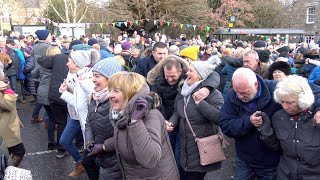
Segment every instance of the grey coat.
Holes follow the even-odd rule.
[[[49,63],[49,58],[53,58],[51,57],[42,57],[38,59],[39,66],[34,69],[31,73],[33,78],[39,79],[40,81],[37,91],[37,102],[43,105],[50,105],[48,96],[51,79],[52,74],[52,70],[44,68],[41,64],[44,64]]]
[[[134,107],[135,102],[138,97],[143,97],[149,92],[149,88],[146,85],[140,92],[135,95],[129,100],[128,105],[124,111],[124,113],[121,118],[117,120],[113,119],[111,121],[114,125],[114,144],[123,173],[124,179],[131,180],[153,180],[157,179],[166,180],[179,180],[179,174],[172,149],[171,148],[170,141],[166,130],[165,121],[163,117],[159,111],[155,109],[150,109],[143,120],[139,120],[129,125],[130,115]],[[109,116],[111,116],[110,112]]]
[[[283,155],[281,156],[277,171],[277,179],[282,180],[300,179],[309,180],[313,180],[320,179],[320,124],[316,124],[313,119],[314,117],[315,111],[305,111],[295,116],[290,116],[283,109],[276,112],[272,118],[272,123],[273,131],[268,131],[272,133],[261,133],[266,135],[261,135],[261,139],[266,145],[274,150],[283,150]]]
[[[51,45],[44,40],[39,40],[37,44],[36,44],[32,50],[31,55],[32,56],[35,58],[35,67],[36,69],[39,65],[38,62],[38,58],[43,57],[47,56],[46,55],[46,52],[47,50]],[[40,81],[40,79],[38,78],[36,78],[35,81]]]
[[[181,155],[180,161],[183,169],[188,172],[208,172],[222,168],[221,167],[221,162],[216,163],[209,165],[203,167],[200,163],[200,157],[197,145],[190,129],[186,121],[186,118],[184,112],[184,97],[179,93],[176,98],[174,114],[171,117],[169,121],[173,123],[175,128],[179,128],[180,139]],[[217,128],[220,110],[220,109],[223,104],[223,98],[221,92],[217,90],[213,90],[206,99],[202,100],[197,106],[191,96],[187,105],[186,110],[187,115],[190,123],[197,137],[201,138],[217,134]],[[191,94],[191,95],[203,86],[201,83]]]

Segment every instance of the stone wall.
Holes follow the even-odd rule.
[[[296,28],[304,30],[307,34],[312,35],[317,34],[318,31],[320,34],[320,25],[318,25],[320,21],[319,19],[320,15],[320,1],[318,0],[296,0],[296,3],[289,13],[291,17],[291,26],[292,28]],[[307,22],[307,7],[309,7],[310,6],[314,6],[315,8],[315,12],[316,16],[315,23],[309,24]]]

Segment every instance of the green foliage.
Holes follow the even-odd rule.
[[[49,5],[47,9],[46,10],[46,17],[50,19],[55,22],[62,23],[63,21],[57,14],[52,7],[52,6]],[[56,6],[56,10],[61,14],[64,14],[64,8],[65,10],[64,4],[62,0],[50,0],[52,3],[55,8]]]

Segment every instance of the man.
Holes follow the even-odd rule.
[[[229,92],[221,109],[219,123],[223,133],[232,138],[235,138],[236,152],[236,167],[234,179],[236,180],[249,179],[254,178],[256,175],[258,179],[275,179],[276,171],[281,152],[276,152],[269,149],[265,145],[260,139],[260,133],[257,127],[262,124],[261,112],[265,112],[270,119],[275,112],[281,109],[281,106],[274,101],[273,96],[277,81],[264,80],[250,69],[241,67],[235,71],[232,78],[233,88]],[[318,110],[320,106],[319,99],[315,108]],[[320,112],[316,112],[315,118],[319,118]],[[318,90],[313,92],[319,94]]]
[[[174,107],[175,99],[178,93],[182,86],[188,70],[188,62],[180,57],[173,55],[168,55],[165,59],[161,61],[149,72],[147,77],[147,81],[151,86],[151,91],[155,92],[161,97],[162,101],[161,113],[166,120],[170,119],[174,111]],[[213,72],[203,83],[205,87],[199,90],[193,94],[198,100],[202,100],[206,98],[210,93],[210,91],[217,88],[220,82],[220,78],[217,72]],[[169,133],[172,148],[173,148],[180,173],[181,179],[186,179],[180,164],[180,141],[178,133],[179,128],[175,128],[174,131]],[[172,128],[171,126],[167,128]]]
[[[161,42],[158,42],[154,44],[153,48],[152,55],[142,59],[137,62],[137,65],[134,71],[135,72],[140,74],[145,77],[147,77],[147,73],[159,62],[165,58],[168,54],[168,49],[166,44]]]
[[[243,56],[243,66],[250,69],[256,73],[261,76],[265,79],[269,78],[268,77],[268,70],[269,66],[268,63],[266,63],[260,62],[258,53],[257,52],[253,50],[248,50]]]
[[[208,60],[212,55],[212,47],[210,46],[206,46],[205,52],[204,53],[201,57],[201,60],[204,61]]]
[[[265,41],[259,40],[258,40],[254,42],[252,49],[257,51],[258,50],[266,50],[266,45]]]

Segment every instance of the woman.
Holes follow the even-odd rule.
[[[273,80],[281,81],[285,78],[291,74],[291,67],[288,62],[278,61],[271,64],[268,70],[268,79]]]
[[[93,78],[92,80],[95,86],[93,91],[91,97],[88,110],[87,122],[85,128],[85,138],[87,142],[86,149],[85,154],[84,152],[82,163],[85,168],[90,180],[106,179],[110,179],[114,180],[118,179],[122,179],[122,174],[120,169],[115,151],[110,152],[106,152],[103,148],[103,146],[108,145],[107,139],[113,137],[113,127],[109,119],[109,112],[110,106],[108,88],[108,80],[113,74],[122,70],[122,67],[119,61],[115,57],[111,57],[106,59],[101,60],[93,66],[92,70],[93,74]],[[100,171],[94,160],[96,159],[99,161],[100,167]]]
[[[217,128],[219,113],[219,111],[223,103],[223,98],[221,94],[218,90],[212,90],[206,99],[198,99],[192,94],[203,86],[202,83],[214,70],[214,66],[204,61],[195,61],[190,64],[187,74],[187,79],[185,80],[180,94],[176,96],[175,111],[168,123],[167,131],[172,131],[174,127],[179,127],[181,150],[181,157],[180,159],[182,167],[186,172],[188,180],[203,180],[207,172],[213,171],[221,168],[221,162],[216,163],[205,166],[200,165],[200,158],[198,148],[191,131],[186,121],[186,117],[184,113],[184,107],[186,107],[186,113],[190,123],[197,137],[201,138],[217,134]]]
[[[42,105],[45,109],[48,116],[48,150],[52,150],[56,148],[56,142],[54,137],[55,127],[55,122],[53,114],[54,113],[51,109],[49,105],[50,105],[49,99],[48,97],[50,84],[51,82],[52,70],[48,68],[49,65],[52,57],[56,55],[61,53],[60,49],[56,46],[52,46],[47,49],[46,53],[46,57],[41,57],[37,60],[39,65],[31,72],[33,78],[39,78],[40,80],[39,87],[38,85],[37,92],[37,102]]]
[[[25,149],[21,138],[20,131],[20,127],[23,126],[20,121],[17,111],[16,106],[17,95],[13,91],[12,89],[8,88],[8,84],[3,81],[5,77],[3,70],[4,66],[0,61],[0,118],[0,136],[4,139],[6,147],[7,147],[13,161],[13,165],[18,167],[23,158],[25,153]]]
[[[274,97],[275,101],[281,104],[283,108],[275,113],[272,118],[272,127],[268,117],[262,112],[263,125],[259,127],[261,135],[261,139],[271,148],[275,150],[282,150],[283,154],[280,159],[277,171],[277,179],[281,180],[292,179],[320,179],[320,158],[319,154],[320,150],[320,122],[319,113],[316,112],[315,105],[320,103],[313,103],[320,98],[319,97],[315,97],[305,78],[294,75],[290,75],[282,81],[278,83],[274,92]]]
[[[179,180],[179,174],[166,130],[165,125],[165,121],[161,113],[152,106],[156,101],[148,96],[149,88],[144,77],[136,73],[128,72],[121,72],[113,75],[108,81],[109,97],[111,104],[111,113],[108,114],[114,126],[114,137],[108,140],[114,141],[114,146],[105,146],[106,152],[115,149],[117,153],[124,179],[147,179],[151,180],[156,179],[162,179]],[[146,98],[151,100],[147,102]]]
[[[92,81],[92,71],[88,66],[95,62],[98,57],[100,56],[96,56],[99,52],[95,50],[80,50],[76,51],[72,51],[69,56],[67,65],[69,70],[69,73],[66,80],[60,85],[59,91],[61,94],[61,99],[67,103],[68,110],[70,118],[63,132],[59,141],[63,148],[73,157],[75,164],[75,169],[68,175],[71,177],[79,176],[83,173],[84,169],[82,165],[82,158],[77,148],[73,143],[73,139],[79,134],[84,134],[85,130],[85,126],[88,110],[89,95],[93,90],[94,85]]]

